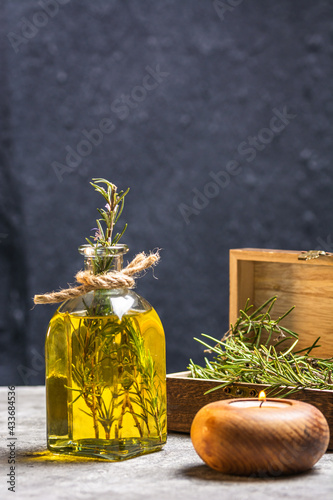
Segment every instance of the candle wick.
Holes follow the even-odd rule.
[[[262,405],[264,401],[263,399],[260,403],[259,407],[261,408]]]

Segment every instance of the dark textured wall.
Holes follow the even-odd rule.
[[[192,339],[203,332],[220,337],[228,325],[228,249],[242,247],[297,249],[323,248],[332,251],[332,172],[329,167],[333,141],[328,127],[332,113],[332,42],[330,31],[333,4],[328,0],[227,0],[223,2],[195,0],[132,1],[108,0],[2,0],[0,7],[0,51],[1,63],[0,86],[1,133],[0,180],[0,300],[1,383],[41,383],[43,379],[43,346],[46,328],[55,306],[32,307],[32,295],[66,286],[82,263],[77,248],[95,225],[96,209],[101,201],[88,182],[94,176],[107,177],[121,188],[132,187],[123,216],[129,225],[125,240],[134,253],[162,247],[162,260],[155,272],[158,282],[150,274],[141,279],[137,289],[158,310],[166,330],[168,371],[185,370],[189,358],[202,359],[201,346]]]

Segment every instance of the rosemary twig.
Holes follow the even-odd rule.
[[[107,257],[99,257],[97,252],[100,247],[107,248],[118,244],[125,232],[128,224],[125,224],[122,230],[114,235],[113,234],[114,228],[124,208],[125,196],[129,193],[129,188],[125,191],[117,191],[117,186],[102,178],[93,178],[91,184],[97,192],[101,194],[106,202],[105,207],[97,210],[102,218],[96,220],[97,227],[92,229],[96,231],[92,242],[92,238],[86,238],[86,241],[94,248],[96,256],[93,263],[93,270],[94,274],[99,274],[108,270],[112,263],[112,253]],[[104,184],[106,188],[105,189],[99,184]]]
[[[268,300],[251,314],[250,311],[252,307],[247,300],[244,310],[240,310],[240,316],[220,341],[206,334],[202,334],[210,343],[201,339],[195,339],[206,347],[208,352],[215,354],[213,360],[205,359],[205,366],[200,366],[190,360],[189,369],[192,377],[198,378],[220,380],[221,384],[211,389],[207,393],[238,382],[264,384],[270,386],[268,394],[281,397],[285,397],[301,389],[308,388],[333,390],[332,372],[333,368],[333,358],[323,359],[310,357],[310,353],[318,346],[319,337],[310,347],[300,350],[295,350],[298,342],[298,334],[278,324],[295,308],[293,307],[274,321],[269,314],[276,301],[276,295]],[[282,344],[288,340],[293,340],[293,344],[283,349]],[[277,337],[273,338],[276,333]]]

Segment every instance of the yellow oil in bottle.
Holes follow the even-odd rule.
[[[163,327],[154,309],[143,312],[130,311],[120,319],[116,315],[100,316],[88,316],[57,312],[50,322],[46,343],[46,376],[48,447],[53,452],[95,456],[111,460],[120,460],[159,449],[166,441],[166,393],[165,370],[165,348]]]

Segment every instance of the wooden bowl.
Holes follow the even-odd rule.
[[[329,441],[329,429],[326,419],[318,409],[309,404],[294,400],[268,399],[260,408],[258,401],[254,399],[232,399],[211,403],[201,408],[194,418],[191,428],[191,437],[194,448],[198,454],[207,465],[226,474],[241,475],[277,476],[302,472],[311,468],[326,451]]]

